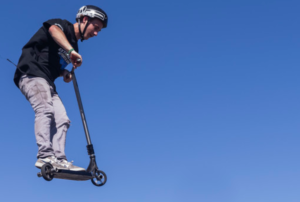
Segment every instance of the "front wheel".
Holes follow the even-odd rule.
[[[107,178],[106,174],[102,171],[101,170],[97,170],[96,172],[95,170],[95,177],[91,179],[92,183],[96,186],[102,186],[106,183],[107,179]]]

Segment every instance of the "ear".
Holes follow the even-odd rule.
[[[83,24],[84,23],[87,21],[88,21],[88,16],[84,16],[82,20]]]

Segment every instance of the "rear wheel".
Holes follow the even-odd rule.
[[[43,177],[46,181],[50,181],[52,180],[54,176],[51,170],[53,169],[53,166],[51,164],[47,163],[43,165],[41,169],[41,172]]]

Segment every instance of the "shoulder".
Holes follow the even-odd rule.
[[[69,21],[57,18],[58,19],[51,19],[47,21],[46,21],[42,24],[48,29],[51,27],[49,26],[55,25],[59,27],[62,31],[66,31],[64,30],[66,29],[71,25],[73,24],[69,22]]]

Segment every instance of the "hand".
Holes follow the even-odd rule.
[[[64,82],[69,83],[71,81],[72,81],[73,76],[68,70],[64,70],[62,73],[63,78]]]
[[[76,51],[72,51],[70,54],[70,58],[73,65],[74,70],[75,69],[80,66],[81,66],[82,62],[82,58],[80,54],[79,55]]]

